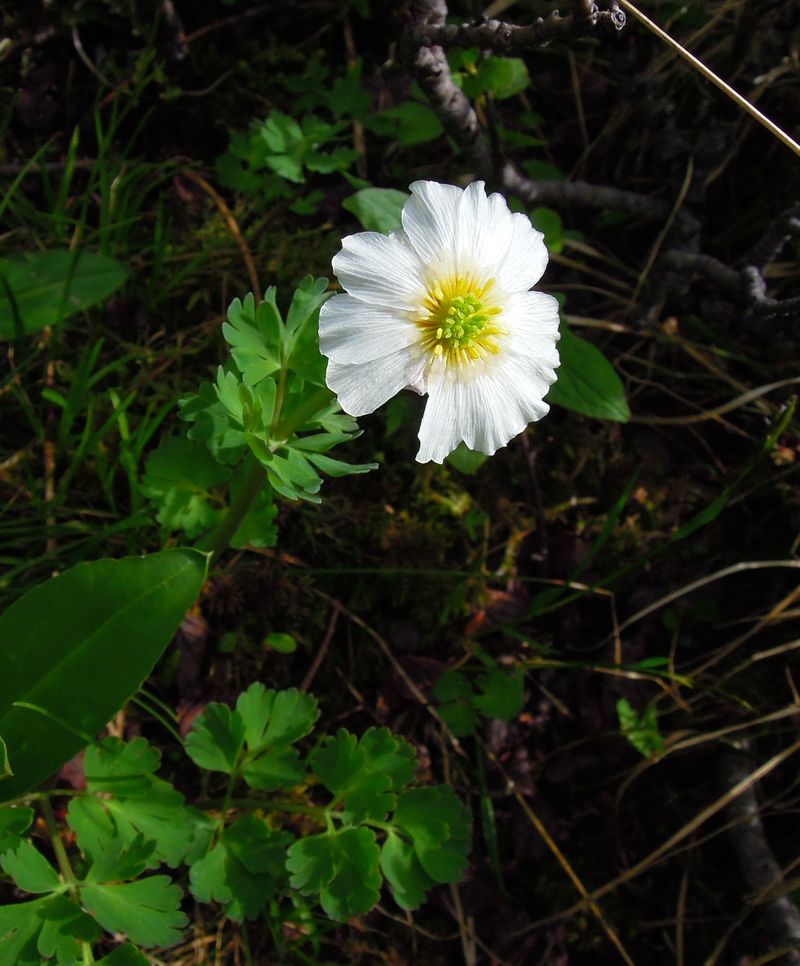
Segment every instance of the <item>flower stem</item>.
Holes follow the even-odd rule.
[[[256,498],[266,482],[265,468],[252,456],[243,464],[242,472],[246,472],[244,483],[217,528],[198,543],[198,549],[209,551],[213,559],[227,548],[231,540],[236,533]]]
[[[197,548],[210,552],[213,559],[226,549],[266,481],[265,469],[252,455],[243,463],[242,472],[246,472],[244,483],[218,527],[198,542]],[[270,441],[285,440],[333,398],[333,393],[325,387],[319,389],[308,399],[287,416],[285,420],[280,420],[284,400],[287,373],[284,365],[279,374],[276,400],[272,423],[269,432]]]
[[[299,406],[288,415],[285,420],[276,425],[274,436],[279,439],[287,439],[309,419],[314,415],[328,402],[332,399],[334,394],[328,389],[324,387],[319,389],[304,403]]]

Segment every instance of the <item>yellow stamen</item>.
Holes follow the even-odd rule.
[[[508,334],[507,330],[496,324],[497,317],[502,314],[502,309],[486,301],[495,284],[492,278],[480,283],[471,274],[446,276],[439,278],[429,286],[417,324],[422,330],[422,346],[434,356],[456,366],[468,365],[500,350],[500,344],[496,339]]]

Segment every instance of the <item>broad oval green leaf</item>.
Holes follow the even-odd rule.
[[[443,133],[443,127],[438,117],[429,106],[413,101],[404,101],[394,106],[367,116],[363,122],[367,129],[381,136],[393,139],[405,146],[411,146],[435,140]]]
[[[97,253],[81,252],[77,253],[64,249],[53,249],[0,260],[0,339],[12,339],[50,325],[57,325],[77,312],[97,304],[117,290],[127,279],[127,268],[111,257]]]
[[[485,454],[475,451],[469,449],[465,443],[461,442],[456,449],[449,454],[446,458],[448,464],[454,467],[458,471],[467,475],[475,475],[480,468],[489,458]]]
[[[360,190],[342,202],[342,206],[356,216],[365,230],[387,234],[402,227],[401,212],[409,196],[407,192],[389,188],[368,187]]]
[[[109,719],[144,682],[203,585],[207,568],[207,556],[195,550],[174,549],[146,556],[82,563],[30,590],[0,616],[0,733],[13,751],[14,775],[0,784],[0,800],[11,800],[48,777],[102,729]]]
[[[611,364],[593,344],[573,334],[563,323],[558,347],[561,359],[557,382],[551,387],[546,401],[590,417],[623,422],[629,421],[631,416],[622,382]]]

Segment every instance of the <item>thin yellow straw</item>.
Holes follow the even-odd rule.
[[[714,84],[736,103],[753,117],[796,154],[800,157],[800,145],[745,98],[712,71],[696,57],[683,47],[667,33],[640,11],[628,0],[616,0],[619,4],[632,14],[661,39],[670,46],[682,57],[695,67],[701,74]]]

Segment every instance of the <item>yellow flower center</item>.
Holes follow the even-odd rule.
[[[470,276],[454,275],[438,279],[429,286],[423,305],[423,314],[416,321],[422,332],[422,346],[432,355],[454,365],[468,364],[499,350],[497,338],[508,333],[495,323],[502,310],[490,303],[489,295],[494,286],[494,278],[480,284]]]

